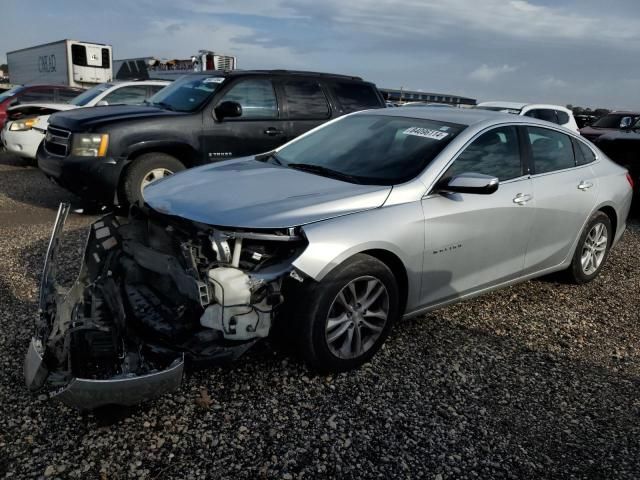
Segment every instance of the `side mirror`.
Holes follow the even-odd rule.
[[[225,118],[229,118],[240,117],[242,114],[242,107],[239,103],[231,101],[226,101],[219,104],[214,110],[217,120],[221,121]]]
[[[96,106],[107,106],[109,105],[108,101],[104,100],[102,100],[98,102],[97,101]]]
[[[621,119],[620,124],[620,129],[624,130],[629,129],[631,128],[633,124],[633,120],[631,116],[626,116]]]
[[[491,194],[497,191],[499,186],[499,180],[498,178],[482,174],[474,173],[463,173],[452,178],[444,185],[439,190],[446,192],[459,193],[482,194],[486,195]]]

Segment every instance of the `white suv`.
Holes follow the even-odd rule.
[[[563,126],[569,129],[577,132],[579,130],[572,111],[562,106],[546,104],[531,104],[512,102],[493,101],[495,102],[484,102],[477,105],[476,108],[503,112],[535,118]]]
[[[7,121],[0,135],[0,139],[6,150],[21,157],[35,160],[38,147],[44,138],[48,123],[49,116],[55,112],[79,108],[112,105],[124,105],[141,104],[171,82],[156,80],[148,81],[133,81],[113,83],[103,83],[83,92],[65,104],[48,103],[19,105],[9,108],[8,113],[13,120]]]

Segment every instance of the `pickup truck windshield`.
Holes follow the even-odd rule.
[[[86,106],[92,100],[105,91],[114,85],[110,83],[104,83],[96,86],[88,90],[73,98],[69,103],[76,106]]]
[[[162,108],[174,111],[185,112],[192,112],[198,110],[212,95],[218,86],[224,82],[225,77],[206,75],[187,75],[177,80],[157,93],[149,99],[149,104]]]
[[[394,116],[361,114],[345,117],[295,141],[275,153],[277,159],[283,166],[361,184],[382,185],[391,185],[405,182],[415,177],[425,169],[436,157],[466,126],[447,122]]]

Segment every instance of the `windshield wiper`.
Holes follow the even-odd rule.
[[[171,105],[165,102],[154,102],[153,105],[155,105],[159,106],[164,109],[171,111],[176,111],[174,107]]]
[[[266,161],[270,159],[274,161],[277,165],[282,165],[282,163],[277,156],[275,152],[276,151],[269,151],[255,156],[254,159],[258,161]]]
[[[301,163],[288,163],[287,166],[291,168],[328,177],[350,182],[358,184],[361,183],[360,179],[358,177],[341,172],[325,167],[317,165]]]

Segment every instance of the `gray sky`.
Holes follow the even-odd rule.
[[[635,61],[640,50],[640,3],[636,0],[401,0],[335,0],[309,1],[283,0],[127,0],[92,1],[2,0],[0,7],[0,63],[4,63],[6,51],[67,38],[112,44],[115,58],[150,56],[185,59],[201,48],[238,56],[239,68],[293,68],[359,75],[384,87],[414,89],[464,95],[484,100],[507,100],[639,109],[638,93],[640,82],[640,63]]]

